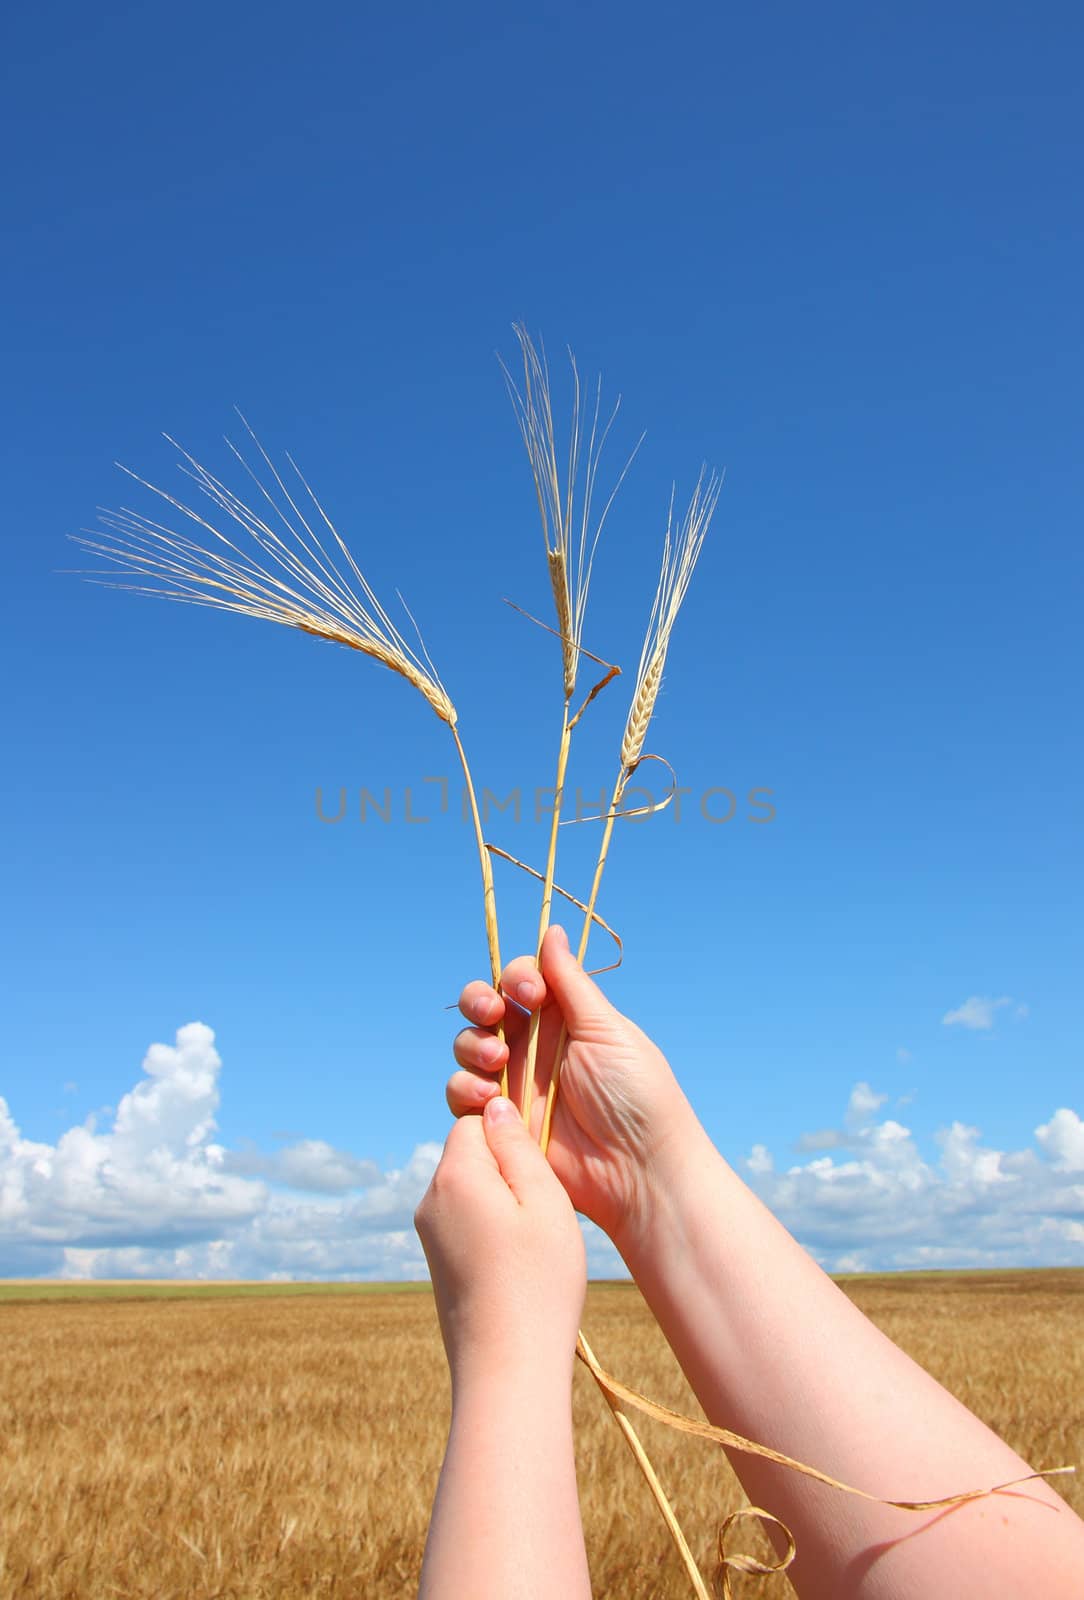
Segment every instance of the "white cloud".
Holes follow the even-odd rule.
[[[1006,996],[996,998],[977,996],[971,996],[959,1007],[946,1013],[942,1019],[943,1024],[948,1026],[959,1025],[971,1030],[988,1030],[992,1029],[997,1011],[1011,1004],[1011,998]]]
[[[980,1129],[954,1121],[949,1129],[941,1131],[936,1137],[941,1149],[941,1163],[950,1180],[960,1185],[968,1184],[985,1185],[1006,1181],[1014,1181],[1014,1175],[1002,1170],[1002,1152],[982,1149],[978,1144]]]
[[[751,1183],[786,1225],[830,1270],[847,1271],[933,1266],[1081,1265],[1084,1261],[1084,1125],[1076,1111],[1063,1108],[1035,1132],[1038,1147],[1006,1152],[983,1146],[978,1128],[957,1120],[937,1135],[938,1157],[932,1161],[925,1159],[909,1129],[894,1119],[875,1120],[884,1098],[862,1083],[851,1093],[843,1130],[823,1130],[798,1140],[799,1149],[847,1149],[845,1159],[825,1153],[780,1172],[751,1170]]]
[[[1049,1123],[1042,1125],[1035,1130],[1035,1136],[1040,1145],[1052,1160],[1059,1171],[1084,1171],[1084,1123],[1076,1112],[1067,1108],[1061,1108],[1055,1112]]]
[[[98,1130],[93,1118],[66,1131],[54,1145],[24,1139],[4,1099],[0,1103],[0,1274],[12,1276],[393,1279],[424,1278],[425,1261],[412,1225],[413,1212],[441,1155],[439,1143],[420,1143],[402,1168],[382,1171],[374,1162],[299,1135],[277,1151],[226,1150],[215,1136],[222,1067],[210,1028],[193,1022],[178,1031],[175,1044],[152,1046],[142,1076]],[[940,1133],[929,1159],[901,1121],[881,1115],[887,1098],[864,1082],[854,1085],[840,1127],[803,1135],[797,1145],[813,1159],[778,1167],[768,1144],[756,1143],[744,1164],[750,1183],[817,1258],[834,1270],[970,1265],[1084,1263],[1084,1123],[1077,1111],[1062,1107],[1035,1131],[1035,1144],[1013,1152],[987,1148],[976,1126],[958,1119]],[[590,1270],[596,1276],[622,1275],[625,1269],[603,1234],[584,1224]]]
[[[874,1092],[867,1082],[859,1082],[853,1088],[849,1101],[846,1116],[847,1127],[863,1127],[871,1115],[884,1104],[889,1096]]]
[[[749,1170],[755,1174],[763,1174],[770,1173],[774,1168],[774,1161],[766,1147],[758,1143],[753,1146],[746,1163]]]
[[[272,1154],[250,1149],[226,1153],[223,1160],[227,1171],[251,1177],[264,1177],[273,1182],[296,1189],[315,1192],[338,1193],[379,1184],[383,1176],[377,1164],[336,1149],[322,1140],[302,1139]]]
[[[174,1045],[154,1044],[143,1061],[144,1077],[120,1100],[109,1129],[97,1132],[93,1118],[66,1131],[54,1146],[23,1139],[4,1099],[0,1104],[0,1275],[136,1276],[245,1278],[321,1276],[359,1278],[425,1277],[424,1260],[411,1218],[442,1151],[438,1143],[421,1143],[403,1169],[387,1171],[318,1140],[303,1140],[271,1154],[226,1150],[214,1139],[221,1064],[210,1027],[194,1022],[179,1029]]]

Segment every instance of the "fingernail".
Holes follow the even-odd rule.
[[[491,996],[483,995],[475,1000],[472,1007],[472,1013],[478,1021],[485,1022],[491,1014],[492,1008]]]
[[[564,928],[559,924],[552,924],[552,931],[554,940],[559,946],[566,950],[570,948],[567,934]]]
[[[513,1102],[504,1096],[498,1095],[486,1103],[484,1110],[484,1116],[491,1121],[503,1122],[519,1117],[519,1113]]]
[[[482,1061],[494,1064],[504,1053],[502,1044],[496,1039],[487,1039],[480,1044],[479,1051]]]
[[[535,982],[526,978],[516,986],[516,996],[519,1001],[524,1004],[529,1004],[536,995],[537,992]]]

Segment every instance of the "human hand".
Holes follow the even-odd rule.
[[[531,1352],[531,1371],[537,1379],[539,1362],[571,1366],[587,1281],[583,1239],[570,1201],[511,1102],[492,1096],[482,1116],[465,1117],[452,1127],[441,1160],[414,1219],[430,1267],[442,1333],[454,1383],[477,1374],[492,1378],[495,1364],[521,1362],[525,1349]]]
[[[531,1128],[536,1138],[541,1128],[544,1098],[563,1025],[567,1030],[559,1090],[551,1130],[548,1158],[575,1206],[609,1234],[620,1247],[645,1225],[668,1157],[686,1149],[700,1127],[663,1054],[639,1028],[613,1007],[571,954],[563,929],[553,926],[543,942],[541,972],[527,955],[511,962],[501,976],[501,993],[479,980],[466,985],[459,1000],[461,1013],[474,1025],[457,1034],[453,1050],[460,1069],[448,1080],[448,1104],[457,1118],[478,1112],[498,1091],[497,1076],[507,1061],[511,1097],[520,1100],[529,1011],[542,1010]],[[507,1045],[495,1038],[494,1028],[503,1021]]]

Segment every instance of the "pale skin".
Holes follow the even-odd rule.
[[[543,1009],[532,1132],[537,1137],[552,1056],[563,1020],[568,1036],[548,1160],[573,1206],[607,1232],[626,1261],[710,1420],[884,1498],[926,1500],[1005,1483],[1033,1469],[864,1317],[759,1201],[713,1147],[661,1052],[577,966],[561,928],[552,928],[543,946],[541,973],[530,956],[511,962],[497,991],[480,980],[464,988],[459,1007],[471,1025],[458,1035],[447,1099],[461,1129],[480,1128],[477,1115],[498,1092],[497,1076],[508,1061],[511,1097],[519,1101],[527,1016]],[[938,1600],[1078,1599],[1084,1589],[1084,1525],[1049,1484],[1040,1480],[948,1511],[905,1512],[850,1496],[735,1450],[730,1458],[752,1502],[780,1517],[797,1541],[798,1555],[789,1573],[802,1600]],[[482,1342],[499,1375],[494,1392],[511,1414],[505,1422],[474,1400],[474,1427],[493,1430],[495,1457],[525,1471],[527,1429],[537,1427],[556,1503],[528,1494],[529,1516],[493,1503],[496,1480],[460,1455],[457,1466],[476,1486],[458,1494],[476,1506],[484,1476],[490,1558],[535,1575],[520,1586],[461,1582],[422,1588],[427,1599],[501,1592],[540,1599],[588,1593],[570,1457],[567,1380],[583,1286],[558,1277],[561,1252],[548,1250],[538,1226],[534,1274],[548,1308],[518,1322],[509,1343]],[[527,1418],[534,1388],[512,1373],[511,1354],[530,1347],[555,1395],[559,1384],[547,1352],[559,1283],[569,1299],[559,1319],[562,1409]],[[506,1288],[516,1305],[530,1298],[524,1254],[513,1253]],[[505,1245],[478,1192],[475,1225],[495,1256]],[[536,1565],[509,1556],[537,1534],[541,1514],[545,1560]],[[452,1515],[437,1496],[443,1539],[470,1538],[470,1518],[452,1532]],[[495,1285],[502,1275],[472,1259],[464,1264],[464,1285],[475,1271]],[[562,1212],[561,1250],[574,1250],[568,1212]],[[561,1577],[550,1580],[562,1530]],[[444,1321],[451,1302],[437,1284]],[[493,1031],[503,1021],[508,1045]]]
[[[452,1421],[426,1547],[419,1594],[424,1600],[537,1600],[543,1596],[590,1600],[590,1586],[576,1486],[571,1415],[572,1366],[587,1277],[583,1241],[571,1203],[511,1101],[492,1096],[483,1116],[458,1121],[415,1220],[429,1262],[452,1383]],[[531,1351],[526,1383],[521,1353]]]

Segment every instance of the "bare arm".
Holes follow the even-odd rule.
[[[501,1101],[455,1127],[416,1221],[430,1264],[452,1383],[452,1422],[426,1546],[420,1589],[421,1600],[589,1600],[590,1590],[576,1485],[571,1413],[573,1351],[585,1287],[584,1245],[570,1203],[509,1101]]]
[[[935,1499],[1020,1478],[1032,1468],[872,1324],[832,1282],[733,1172],[696,1125],[689,1127],[653,1176],[647,1213],[635,1230],[616,1240],[710,1419],[874,1494],[893,1499]],[[848,1496],[785,1468],[734,1451],[731,1458],[751,1501],[780,1517],[794,1535],[799,1553],[790,1573],[803,1600],[896,1600],[917,1595],[975,1600],[1043,1593],[1044,1600],[1075,1600],[1084,1590],[1084,1525],[1048,1484],[1039,1481],[947,1511],[905,1512]]]
[[[731,1170],[709,1141],[659,1050],[611,1005],[574,962],[559,929],[552,929],[543,950],[543,982],[528,958],[510,964],[501,986],[531,1008],[544,1003],[542,1064],[563,1023],[569,1032],[549,1158],[577,1207],[608,1232],[621,1251],[711,1420],[873,1494],[894,1499],[935,1499],[1021,1477],[1031,1469],[860,1313]],[[735,1452],[731,1459],[753,1503],[771,1511],[792,1530],[800,1553],[791,1571],[802,1600],[1000,1600],[1041,1594],[1044,1600],[1077,1600],[1084,1591],[1084,1525],[1049,1485],[1038,1482],[948,1511],[920,1513],[893,1510],[815,1483],[802,1475]],[[507,1057],[488,1031],[505,1013],[504,1001],[485,984],[471,984],[463,993],[460,1009],[478,1025],[459,1034],[448,1100],[457,1113],[477,1108],[495,1089],[492,1077]],[[521,1020],[508,1015],[511,1083],[522,1077]]]
[[[508,1372],[461,1385],[454,1399],[452,1424],[429,1531],[420,1590],[421,1600],[561,1600],[590,1595],[576,1487],[572,1436],[569,1373],[555,1373],[542,1383],[533,1372],[529,1384],[520,1381],[520,1372]]]

